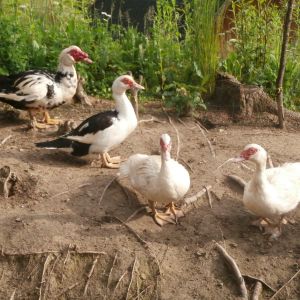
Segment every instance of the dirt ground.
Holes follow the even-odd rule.
[[[282,236],[276,241],[271,241],[256,228],[249,225],[254,217],[244,209],[241,200],[243,190],[226,178],[226,174],[237,174],[245,179],[250,179],[251,171],[236,164],[228,164],[220,169],[216,168],[227,159],[238,154],[247,143],[257,143],[268,149],[275,165],[290,161],[300,161],[300,146],[299,129],[291,127],[285,131],[275,129],[273,117],[262,115],[249,122],[235,123],[223,112],[204,112],[199,115],[205,125],[215,125],[205,134],[217,154],[214,159],[205,138],[192,118],[183,118],[185,125],[172,118],[179,132],[180,142],[179,161],[187,166],[191,177],[191,188],[187,196],[192,196],[208,185],[212,186],[212,209],[209,205],[207,195],[201,196],[178,225],[157,226],[145,210],[139,212],[126,225],[118,220],[124,221],[146,202],[129,192],[129,198],[115,181],[107,190],[100,204],[99,200],[104,188],[116,176],[117,170],[102,169],[90,163],[98,156],[80,158],[72,157],[67,150],[49,150],[35,148],[34,143],[56,137],[54,130],[28,131],[26,118],[17,118],[1,106],[0,121],[0,141],[11,135],[0,147],[0,167],[8,165],[16,178],[9,198],[0,197],[0,250],[0,299],[171,299],[177,300],[204,299],[237,299],[239,295],[238,283],[215,248],[215,241],[224,246],[240,267],[242,274],[260,277],[276,291],[300,269],[300,213],[298,209],[295,216],[296,224],[285,224]],[[149,119],[154,116],[163,122],[145,122],[119,147],[110,153],[125,158],[134,153],[154,154],[158,152],[159,136],[166,131],[173,139],[173,157],[178,147],[176,133],[164,114],[154,105],[145,105],[141,110],[141,119]],[[113,106],[113,102],[101,101],[94,107],[87,107],[79,104],[52,110],[51,115],[67,119],[71,118],[78,123],[89,115]],[[300,299],[300,281],[298,276],[283,289],[275,299]],[[264,287],[262,299],[269,299],[274,292]],[[252,293],[255,281],[246,280],[248,291]]]

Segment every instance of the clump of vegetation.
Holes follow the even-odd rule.
[[[91,65],[79,64],[77,68],[81,75],[86,77],[86,89],[89,94],[109,97],[111,84],[117,75],[131,71],[135,76],[142,75],[147,89],[142,97],[161,98],[168,106],[174,106],[179,113],[189,112],[198,107],[205,107],[206,100],[214,88],[215,76],[218,67],[238,77],[242,82],[263,85],[272,95],[278,67],[281,37],[278,33],[282,31],[282,26],[284,9],[267,4],[268,0],[258,0],[258,7],[246,0],[232,1],[234,38],[230,40],[231,51],[225,59],[219,59],[219,23],[216,19],[217,13],[224,0],[182,0],[183,4],[179,7],[174,0],[157,0],[157,7],[151,27],[142,33],[129,26],[125,28],[121,26],[111,24],[109,18],[92,18],[89,11],[93,0],[66,0],[62,1],[40,0],[8,0],[0,2],[0,19],[1,33],[0,54],[0,74],[8,74],[35,68],[43,68],[55,71],[58,54],[65,47],[74,44],[79,46],[88,53],[95,63]],[[300,91],[300,62],[299,11],[299,4],[295,11],[295,25],[290,45],[285,80],[286,105],[294,108],[299,105]]]
[[[244,83],[254,84],[259,85],[264,87],[270,95],[275,96],[275,85],[279,66],[282,37],[282,31],[286,7],[282,4],[282,8],[276,4],[266,0],[261,0],[254,2],[243,0],[240,1],[232,1],[232,9],[233,17],[232,21],[234,25],[230,33],[234,37],[228,41],[230,52],[226,58],[221,62],[221,69],[235,76]],[[300,7],[298,3],[298,9],[295,10],[294,20],[295,20],[289,46],[284,83],[285,106],[295,109],[300,104],[300,65],[299,16],[299,11]]]

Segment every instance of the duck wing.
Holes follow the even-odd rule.
[[[17,74],[6,76],[2,76],[0,79],[0,101],[7,103],[18,109],[34,108],[40,105],[39,101],[45,100],[44,106],[46,104],[47,99],[51,99],[55,97],[55,86],[54,75],[45,71],[37,70],[29,70],[31,71],[22,72]]]

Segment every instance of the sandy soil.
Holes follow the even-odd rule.
[[[52,130],[35,132],[26,130],[26,120],[15,118],[10,112],[1,112],[0,117],[0,142],[6,137],[12,135],[0,148],[0,167],[8,165],[17,178],[9,198],[0,197],[0,247],[2,251],[0,258],[0,299],[70,299],[237,299],[239,295],[237,282],[215,248],[215,242],[222,244],[237,262],[243,274],[261,277],[276,291],[299,270],[300,260],[300,211],[295,214],[296,224],[285,224],[280,240],[272,242],[256,228],[248,225],[254,217],[245,210],[241,202],[242,190],[226,178],[226,174],[236,174],[248,180],[252,172],[236,164],[228,164],[218,170],[218,166],[229,158],[239,153],[247,143],[255,142],[268,149],[275,165],[288,161],[300,161],[300,144],[299,131],[291,128],[285,131],[277,130],[271,117],[261,116],[251,122],[235,125],[226,114],[220,112],[200,114],[203,124],[209,124],[208,120],[214,124],[207,134],[217,155],[214,159],[203,135],[192,119],[183,119],[186,125],[173,120],[180,133],[180,161],[188,166],[192,183],[188,196],[192,196],[206,185],[212,185],[212,209],[205,195],[198,200],[178,225],[157,226],[146,211],[141,211],[125,225],[117,220],[125,221],[145,202],[131,193],[127,196],[116,182],[110,186],[100,204],[99,199],[104,188],[117,172],[90,165],[97,156],[81,158],[72,157],[66,150],[48,150],[35,148],[33,143],[55,137]],[[168,132],[173,139],[173,156],[178,148],[175,129],[168,123],[165,115],[150,105],[142,108],[141,119],[149,119],[154,114],[162,123],[153,122],[143,123],[121,146],[110,153],[127,157],[134,153],[154,154],[158,152],[158,139],[161,133]],[[72,118],[77,122],[96,112],[112,106],[113,102],[101,101],[93,108],[77,105],[55,109],[52,114],[65,119]],[[298,276],[283,289],[276,299],[300,299],[300,281]],[[264,287],[263,299],[269,299],[273,293]],[[249,292],[253,291],[254,281],[246,281]]]

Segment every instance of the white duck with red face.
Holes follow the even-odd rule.
[[[190,179],[188,171],[180,164],[176,161],[172,159],[170,154],[171,148],[171,138],[167,133],[160,136],[160,147],[161,155],[152,155],[136,154],[129,157],[127,161],[121,164],[120,171],[120,177],[128,177],[133,188],[147,198],[153,213],[155,221],[160,225],[177,222],[177,218],[183,216],[183,212],[175,207],[174,203],[182,199],[189,189],[190,185]],[[155,203],[166,205],[166,210],[164,213],[158,212],[155,207]]]
[[[62,51],[59,56],[59,62],[56,74],[54,74],[41,70],[32,70],[8,76],[0,76],[0,101],[7,103],[18,109],[27,110],[33,122],[33,125],[38,128],[44,128],[45,124],[38,123],[35,118],[34,113],[40,111],[44,112],[44,122],[47,124],[58,124],[60,120],[55,120],[50,118],[47,110],[52,109],[65,103],[71,101],[76,92],[77,84],[77,76],[74,64],[81,61],[88,63],[92,63],[88,56],[89,55],[76,46],[70,46]]]
[[[73,148],[72,154],[76,156],[83,156],[92,153],[101,153],[104,168],[105,167],[112,168],[118,168],[121,161],[120,157],[110,157],[108,152],[116,147],[120,144],[133,132],[137,125],[137,118],[131,103],[126,95],[126,91],[130,89],[144,89],[144,87],[140,85],[129,75],[122,75],[115,79],[112,86],[113,98],[115,99],[116,105],[115,110],[104,111],[94,115],[85,120],[76,128],[66,135],[58,139],[52,141],[37,143],[37,147],[50,148]]]
[[[260,145],[254,144],[248,144],[241,153],[239,157],[235,158],[234,161],[237,162],[248,160],[256,164],[256,168],[252,178],[245,187],[244,191],[243,202],[245,206],[249,211],[263,219],[270,225],[276,224],[275,228],[271,233],[274,238],[279,236],[281,232],[281,222],[283,217],[288,213],[296,208],[300,200],[300,163],[287,163],[281,166],[274,168],[266,169],[267,157],[267,152]]]

